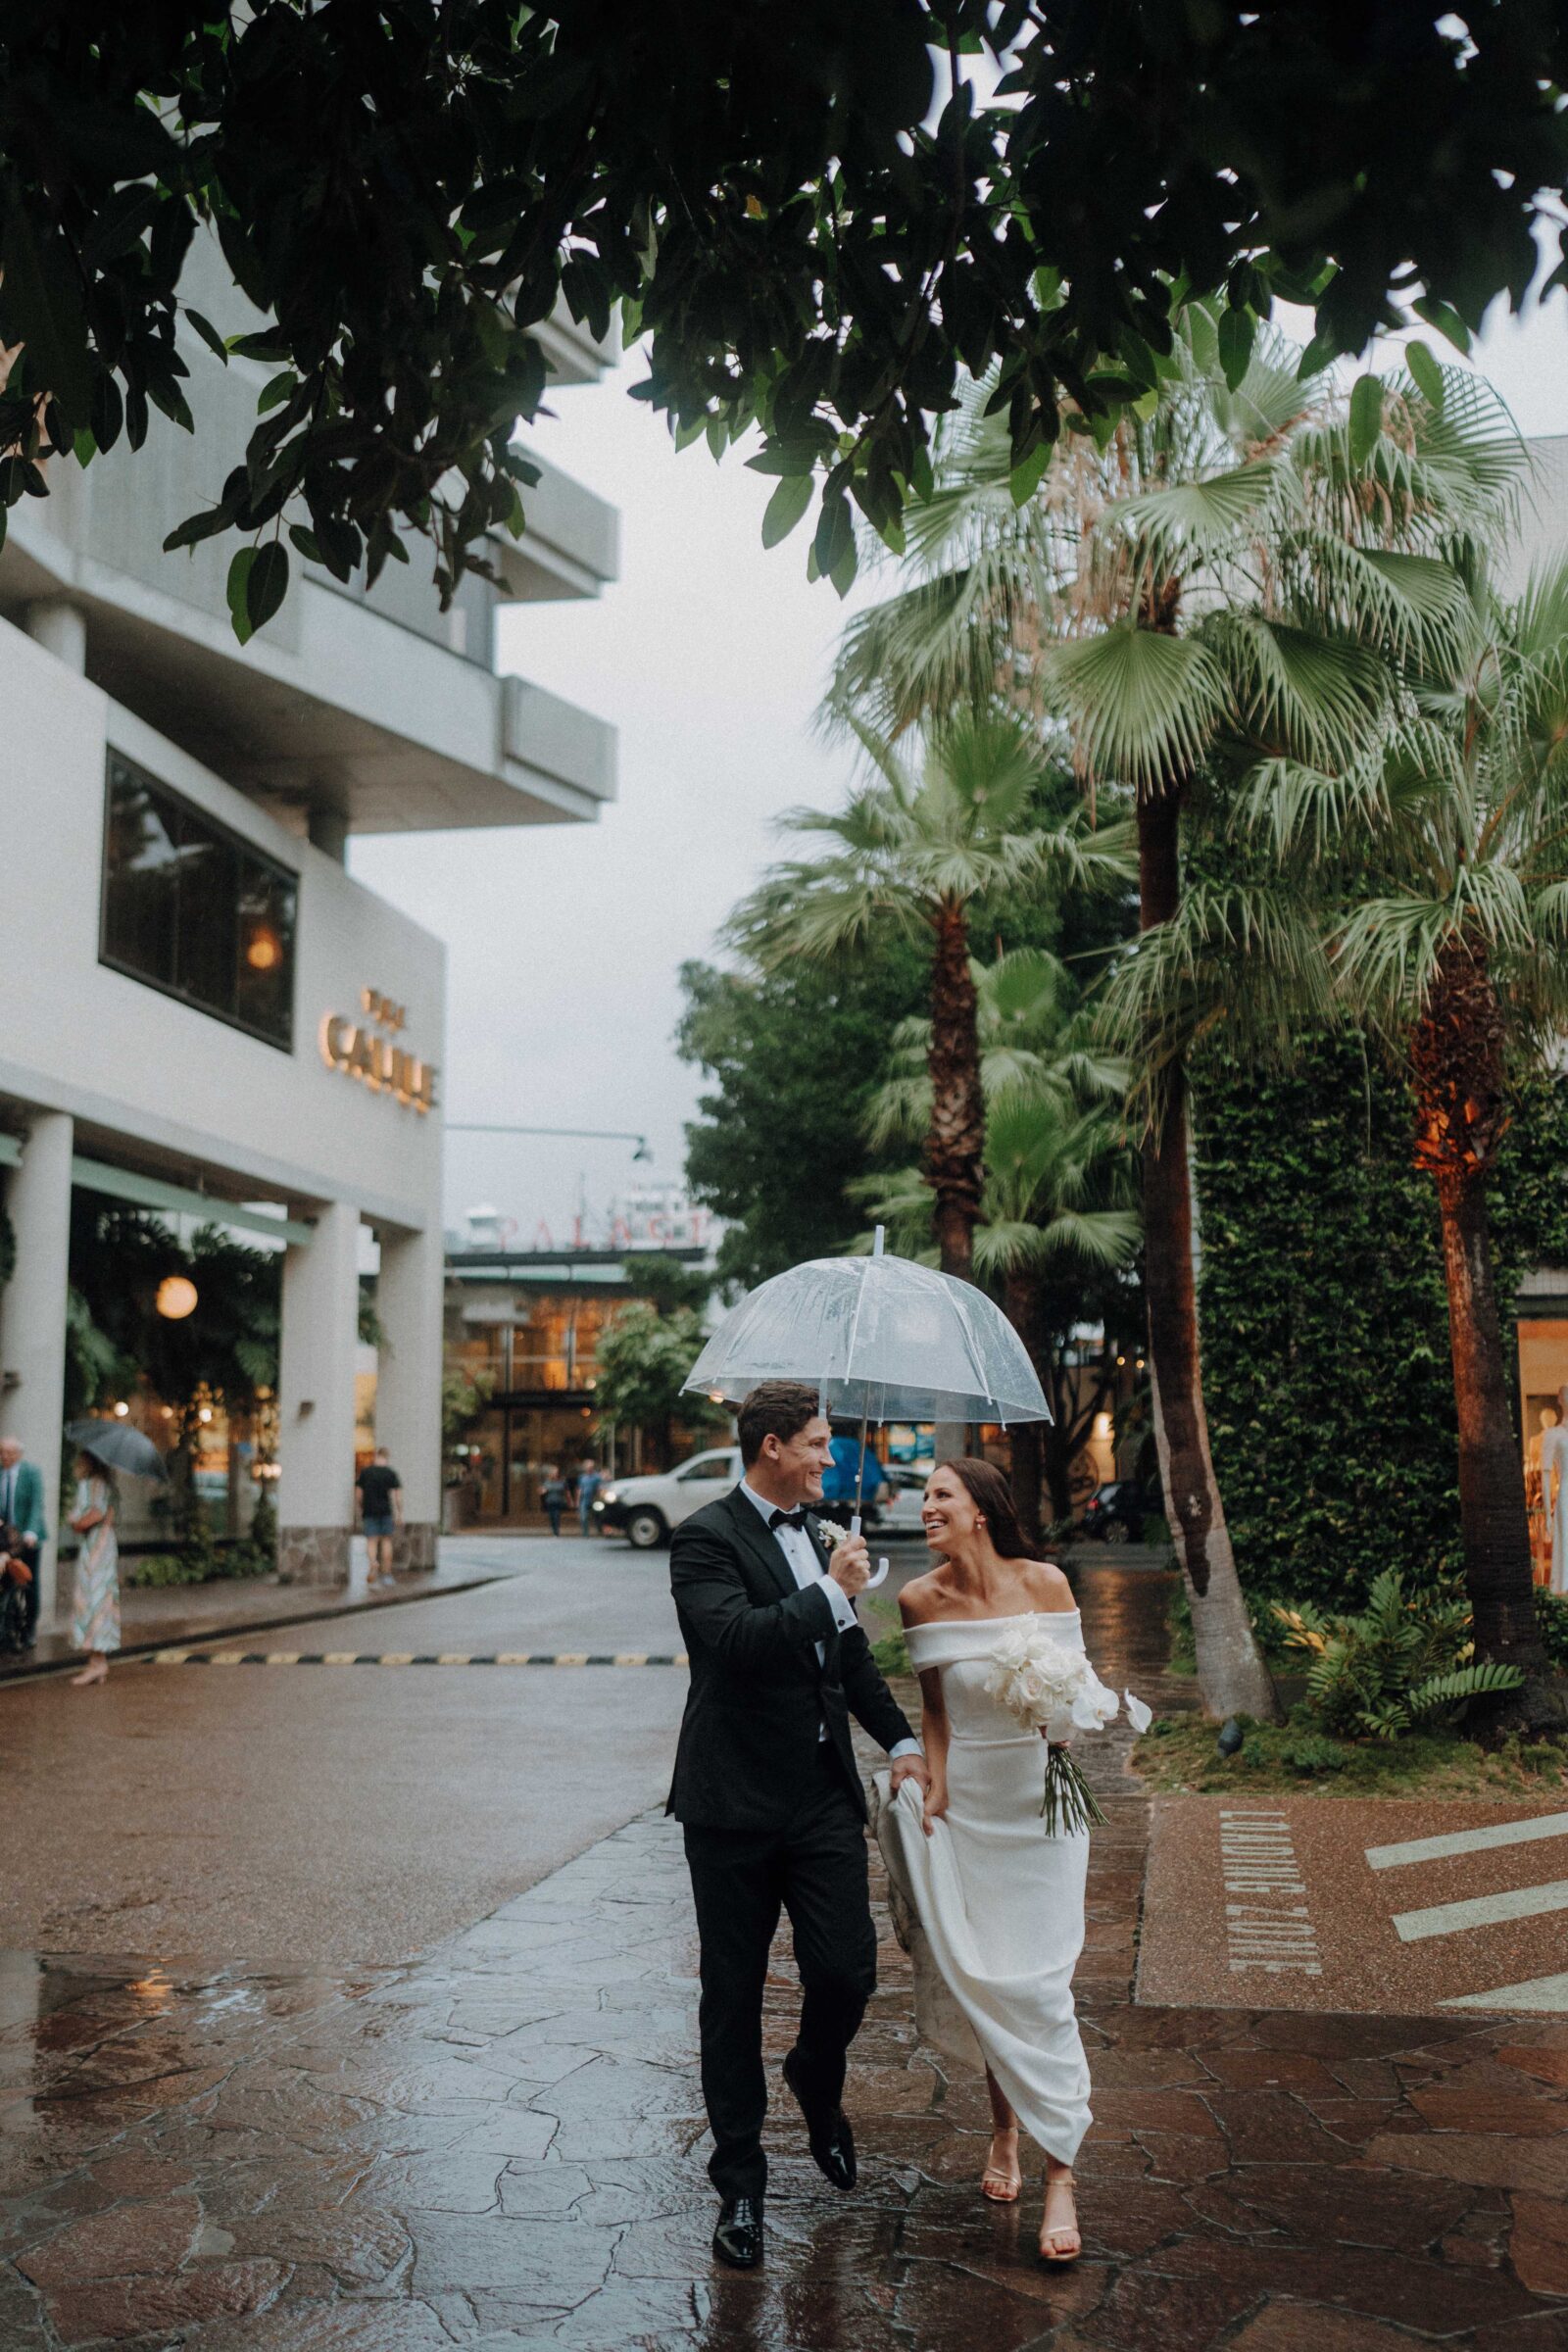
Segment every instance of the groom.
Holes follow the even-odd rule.
[[[840,2104],[848,2051],[875,1983],[875,1938],[868,1902],[864,1798],[852,1748],[851,1712],[893,1758],[893,1787],[908,1776],[926,1788],[926,1767],[909,1726],[879,1674],[852,1603],[870,1576],[864,1540],[844,1539],[830,1556],[805,1509],[820,1497],[832,1436],[812,1387],[772,1380],[750,1392],[737,1413],[743,1483],[681,1524],[671,1539],[671,1586],[692,1672],[668,1808],[682,1824],[701,1940],[700,2036],[703,2091],[715,2145],[709,2173],[723,2202],[712,2250],[734,2268],[754,2268],[762,2258],[766,2163],[760,2138],[766,2105],[760,2013],[770,1946],[782,1908],[788,1912],[804,1996],[798,2036],[782,2070],[806,2121],[812,2157],[833,2185],[848,2191],[857,2180],[853,2135]]]

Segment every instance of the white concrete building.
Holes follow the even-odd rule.
[[[527,540],[491,550],[505,585],[472,578],[445,615],[417,563],[391,566],[371,594],[299,564],[282,613],[245,649],[234,642],[223,593],[231,540],[169,557],[161,542],[240,458],[265,369],[219,362],[191,341],[196,442],[157,418],[145,449],[55,470],[50,496],[14,511],[0,561],[0,1151],[18,1266],[0,1300],[0,1422],[43,1467],[53,1520],[60,1463],[70,1205],[74,1186],[164,1212],[192,1211],[286,1242],[278,1412],[280,1563],[286,1577],[333,1583],[347,1579],[355,1468],[355,1374],[362,1224],[380,1247],[375,1434],[403,1474],[411,1562],[430,1560],[440,1517],[442,946],[344,871],[350,833],[592,820],[616,788],[614,730],[538,686],[493,669],[494,613],[500,602],[595,595],[617,571],[615,512],[550,467],[528,501]],[[565,321],[548,339],[558,384],[592,380],[598,349]],[[244,307],[200,253],[197,307],[237,332]],[[42,1623],[55,1607],[53,1544],[42,1581]]]

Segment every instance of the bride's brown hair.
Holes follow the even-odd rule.
[[[1035,1547],[1026,1540],[1008,1483],[993,1464],[969,1456],[945,1459],[934,1467],[952,1472],[965,1489],[981,1513],[996,1553],[1003,1558],[1032,1558]]]

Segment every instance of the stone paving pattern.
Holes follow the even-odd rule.
[[[580,2352],[1385,2352],[1431,2342],[1488,2352],[1556,2352],[1568,2338],[1568,2025],[1136,2007],[1130,1996],[1148,1811],[1113,1733],[1091,1759],[1110,1823],[1096,1836],[1079,1997],[1095,2079],[1096,2126],[1079,2164],[1086,2257],[1064,2274],[1037,2265],[1038,2178],[1017,2209],[987,2208],[977,2191],[988,2132],[983,2085],[944,2075],[912,2037],[906,1966],[883,1921],[881,1986],[857,2048],[849,2098],[861,2149],[860,2192],[840,2199],[812,2169],[787,2093],[774,2112],[769,2263],[756,2276],[714,2272],[695,2052],[693,1948],[679,1836],[648,1814],[415,1964],[337,1980],[16,1955],[0,1975],[0,2338],[6,2352],[104,2344],[243,2352],[408,2352],[556,2344]],[[1161,1698],[1146,1579],[1085,1578],[1089,1646],[1106,1677]],[[791,2040],[796,1991],[782,1946],[768,2001],[774,2059]]]

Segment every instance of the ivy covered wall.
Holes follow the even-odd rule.
[[[1414,1586],[1434,1586],[1458,1573],[1455,1432],[1435,1192],[1411,1166],[1409,1097],[1353,1040],[1322,1043],[1288,1079],[1262,1080],[1210,1054],[1194,1073],[1201,1254],[1200,1303],[1205,1391],[1215,1463],[1243,1583],[1253,1603],[1275,1597],[1358,1605],[1379,1570],[1397,1565]],[[1568,1083],[1526,1082],[1490,1192],[1501,1300],[1506,1310],[1526,1267],[1568,1264]],[[1513,1387],[1511,1323],[1504,1334]]]

